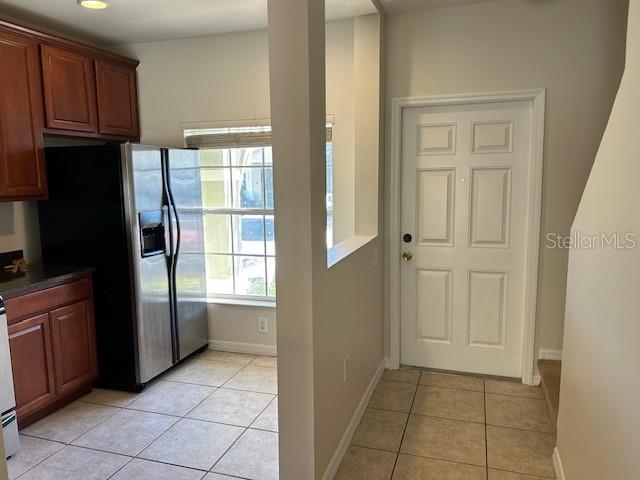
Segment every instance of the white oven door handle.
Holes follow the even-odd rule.
[[[15,399],[13,380],[8,332],[7,318],[4,309],[4,302],[0,296],[0,309],[3,313],[0,313],[0,414],[14,408],[16,404]]]
[[[2,418],[2,428],[4,429],[9,425],[12,423],[17,420],[17,416],[15,412],[16,411],[11,411],[3,417]]]

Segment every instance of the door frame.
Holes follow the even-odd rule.
[[[401,231],[402,129],[403,111],[408,108],[436,106],[451,106],[473,104],[532,101],[532,127],[527,207],[531,221],[527,223],[526,242],[527,257],[525,266],[524,307],[525,315],[522,336],[522,383],[533,384],[535,354],[534,349],[535,337],[537,289],[541,220],[545,122],[546,88],[539,89],[515,90],[494,92],[393,98],[391,104],[391,148],[389,178],[390,206],[389,225],[390,235],[388,253],[389,274],[387,278],[389,295],[389,329],[390,355],[387,361],[387,368],[397,369],[400,365],[401,293],[400,243]]]

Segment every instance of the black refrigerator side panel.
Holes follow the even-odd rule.
[[[88,266],[95,267],[94,280],[94,289],[99,368],[97,386],[130,390],[136,390],[136,344],[134,340],[135,323],[132,307],[132,283],[123,199],[122,175],[119,144],[102,146],[50,148],[45,149],[49,186],[49,199],[38,203],[43,262],[49,264]]]

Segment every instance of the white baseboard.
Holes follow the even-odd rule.
[[[539,351],[538,358],[540,359],[547,360],[551,360],[562,361],[562,350],[561,350],[540,349]]]
[[[390,369],[392,368],[392,361],[389,357],[385,357],[384,360],[384,364],[385,368]]]
[[[566,480],[559,452],[557,447],[554,448],[553,457],[553,463],[556,476],[557,480]]]
[[[251,343],[238,342],[215,340],[209,339],[209,349],[214,350],[239,353],[245,353],[258,355],[275,356],[277,355],[277,351],[276,346],[272,345],[255,344]]]
[[[369,402],[374,390],[383,374],[386,361],[386,359],[381,361],[364,394],[350,421],[338,446],[321,480],[332,480],[334,477],[350,444],[352,439]]]

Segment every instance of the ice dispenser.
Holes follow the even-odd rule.
[[[165,229],[163,221],[163,213],[161,209],[156,211],[144,211],[138,213],[139,221],[141,248],[141,252],[142,258],[165,253],[166,246],[165,241]]]

